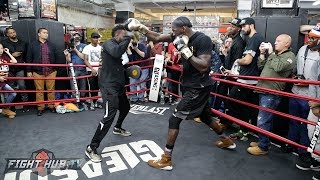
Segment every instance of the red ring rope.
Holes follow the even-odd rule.
[[[219,81],[227,83],[244,87],[251,89],[258,90],[264,92],[280,95],[286,96],[288,97],[292,97],[300,99],[308,100],[309,101],[320,102],[320,99],[315,98],[311,98],[307,96],[304,96],[291,93],[279,91],[271,89],[259,87],[251,85],[249,85],[241,83],[231,81],[217,78],[213,77],[211,78],[214,80]]]
[[[72,80],[72,77],[56,77],[52,78],[42,77],[36,77],[38,78],[32,77],[5,77],[5,79],[10,80]],[[84,76],[80,76],[74,77],[77,79],[82,79],[92,77],[92,75],[86,75]]]
[[[222,117],[235,123],[250,129],[265,135],[274,139],[278,140],[287,144],[290,144],[296,147],[300,148],[304,150],[307,150],[307,147],[299,144],[297,143],[280,136],[265,130],[259,128],[255,126],[240,120],[231,116],[225,114],[219,111],[212,109],[211,110],[213,113],[218,115]],[[320,152],[317,151],[313,151],[313,153],[320,156]]]
[[[258,76],[245,76],[233,75],[229,75],[225,76],[221,74],[214,73],[213,76],[231,77],[237,77],[243,79],[261,80],[271,81],[284,82],[292,83],[307,84],[320,85],[320,81],[304,80],[300,79],[284,78],[274,78]]]
[[[284,113],[267,108],[253,104],[246,102],[242,101],[232,98],[225,96],[212,92],[210,93],[213,95],[215,95],[226,99],[229,100],[251,107],[261,110],[269,112],[277,115],[298,121],[308,124],[314,125],[314,127],[317,123],[311,121],[298,117]]]
[[[0,93],[13,93],[11,92],[20,93],[34,93],[41,92],[50,93],[55,92],[59,93],[68,92],[76,92],[76,90],[12,90],[14,91],[6,90],[0,90]],[[80,92],[100,92],[100,90],[77,90]]]

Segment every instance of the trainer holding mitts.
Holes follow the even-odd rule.
[[[105,113],[102,120],[99,123],[95,133],[90,143],[87,147],[85,153],[90,160],[94,162],[100,162],[102,159],[101,155],[97,153],[97,149],[100,145],[101,142],[109,130],[116,115],[119,109],[119,114],[117,122],[113,129],[113,134],[117,135],[126,136],[130,136],[131,133],[122,128],[122,124],[130,109],[130,105],[126,95],[125,82],[125,78],[124,69],[122,63],[122,56],[125,52],[128,46],[133,35],[132,31],[128,33],[123,25],[116,25],[112,30],[112,38],[106,41],[102,46],[101,58],[102,62],[101,67],[99,73],[99,85],[102,97],[104,103]]]

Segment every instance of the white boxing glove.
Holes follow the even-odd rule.
[[[174,45],[178,51],[180,51],[181,54],[183,58],[187,60],[193,56],[193,54],[187,45],[189,40],[188,36],[184,35],[180,35],[182,36],[177,36],[173,42]]]
[[[129,31],[139,31],[140,33],[145,34],[147,33],[149,29],[144,25],[140,23],[137,19],[133,18],[129,18],[124,24],[125,28]]]

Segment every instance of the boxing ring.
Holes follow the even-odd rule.
[[[225,150],[217,147],[213,144],[220,138],[203,123],[196,123],[192,120],[181,123],[181,130],[174,149],[173,156],[174,169],[171,173],[151,168],[145,163],[150,157],[160,157],[166,138],[169,117],[174,110],[175,106],[153,102],[147,102],[143,104],[131,104],[131,109],[122,126],[132,132],[132,136],[128,137],[115,136],[109,131],[97,152],[102,153],[103,159],[101,163],[93,163],[86,158],[84,153],[86,145],[90,142],[97,125],[102,118],[103,110],[89,111],[61,114],[47,112],[40,116],[36,116],[36,112],[18,113],[14,119],[0,118],[0,138],[1,142],[0,171],[4,172],[0,175],[1,179],[9,180],[14,179],[37,179],[41,180],[62,179],[142,179],[146,177],[153,179],[224,179],[231,180],[244,179],[248,180],[265,179],[289,179],[298,180],[311,178],[314,172],[302,171],[295,168],[295,155],[283,153],[278,147],[272,146],[268,156],[252,156],[245,151],[250,142],[258,140],[253,136],[249,136],[249,141],[235,141],[238,147],[234,150]],[[30,159],[31,155],[39,150],[51,151],[55,159],[78,159],[81,165],[78,169],[54,169],[45,176],[35,175],[30,169],[16,169],[5,172],[8,165],[7,159]],[[237,124],[248,128],[255,132],[259,132],[284,143],[304,149],[309,148],[270,132],[266,131],[216,110],[212,109],[213,113]],[[91,92],[87,90],[56,90],[52,91],[44,90],[40,92],[66,92],[78,94],[75,98],[37,102],[1,103],[0,107],[13,106],[22,106],[36,105],[41,103],[76,102],[83,100],[97,99],[101,96],[87,97],[83,98],[79,97],[79,92]],[[212,80],[243,86],[265,92],[273,93],[288,97],[293,97],[320,102],[320,100],[296,95],[289,93],[251,86],[219,78],[220,74],[213,74]],[[308,120],[227,97],[211,92],[211,94],[255,108],[263,110],[288,118],[312,125],[318,124]],[[279,79],[256,77],[234,76],[246,79],[260,79],[293,83],[303,83],[320,85],[319,81],[304,81],[289,79]],[[62,80],[68,82],[77,79],[90,77],[91,75],[75,77],[58,77],[49,79]],[[33,80],[33,77],[7,77],[8,81],[20,79]],[[160,89],[165,93],[181,99],[179,94],[172,93],[167,89]],[[34,93],[40,91],[32,90],[15,90],[16,93]],[[134,92],[127,92],[128,95],[136,93],[147,92],[151,89],[141,89]],[[48,66],[64,68],[71,66],[64,64],[53,64]],[[169,69],[182,72],[179,66],[164,66]],[[162,77],[165,81],[181,84],[181,82],[166,77]],[[40,66],[37,64],[8,64],[20,66]],[[153,59],[130,62],[130,65],[142,62],[153,61]],[[143,82],[125,85],[126,87],[137,85]],[[311,149],[314,154],[320,155],[320,153]],[[152,68],[153,64],[141,68]],[[142,82],[152,81],[150,77]],[[80,65],[74,65],[71,67],[83,67]],[[0,93],[6,93],[10,91],[0,91]]]

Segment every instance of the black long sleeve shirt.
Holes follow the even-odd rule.
[[[28,51],[26,59],[26,62],[29,63],[42,64],[41,43],[39,40],[36,40],[28,46]],[[57,52],[54,44],[48,41],[46,41],[48,47],[50,64],[57,64]],[[27,72],[35,72],[39,74],[43,74],[43,67],[35,66],[27,66],[26,68]],[[52,67],[52,69],[56,69],[58,68]]]
[[[243,55],[243,54],[246,44],[245,42],[241,37],[239,33],[233,38],[233,42],[230,50],[228,54],[225,58],[224,62],[224,66],[225,68],[230,70],[232,67],[236,59],[241,59]]]
[[[122,63],[122,54],[124,54],[130,42],[131,37],[129,36],[125,36],[123,41],[122,42],[118,42],[115,38],[110,39],[104,43],[103,43],[102,47],[101,58],[102,58],[101,67],[99,74],[99,84],[100,88],[112,88],[119,91],[119,94],[123,89],[124,91],[125,82],[124,69]]]

